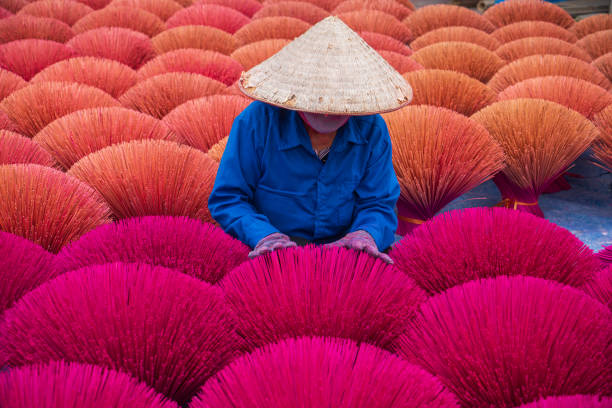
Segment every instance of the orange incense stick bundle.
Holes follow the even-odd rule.
[[[596,32],[605,30],[612,29],[612,14],[598,14],[583,19],[574,24],[570,29],[578,38],[582,38],[588,35]]]
[[[163,120],[176,135],[189,145],[206,152],[214,145],[229,134],[234,120],[252,101],[247,98],[230,95],[212,95],[187,102],[179,106],[165,116]]]
[[[115,98],[119,97],[126,91],[137,83],[137,74],[132,68],[120,62],[111,59],[92,57],[76,57],[61,61],[46,68],[34,76],[29,83],[36,83],[54,81],[76,82],[95,87],[104,91]]]
[[[505,61],[498,56],[493,52],[485,48],[475,44],[464,42],[439,42],[423,48],[415,52],[411,58],[423,66],[428,69],[435,69],[450,70],[460,72],[485,83],[505,64]]]
[[[403,75],[413,89],[413,96],[412,105],[431,105],[447,108],[468,116],[497,100],[497,93],[481,82],[462,73],[444,70],[425,69],[408,73]]]
[[[563,55],[577,58],[590,63],[593,59],[589,54],[577,45],[571,44],[559,39],[550,37],[527,37],[504,44],[500,47],[496,51],[499,56],[508,62],[512,62],[521,58],[533,55]]]
[[[520,21],[540,21],[549,22],[560,26],[564,28],[570,28],[575,22],[573,18],[563,9],[555,4],[546,1],[538,0],[513,0],[496,4],[485,11],[483,16],[493,23],[496,27],[500,27]]]
[[[502,147],[506,157],[506,166],[494,180],[501,192],[504,206],[542,216],[544,216],[538,204],[538,198],[554,180],[558,178],[599,136],[599,131],[590,121],[577,112],[554,102],[538,99],[514,99],[498,102],[485,108],[473,115],[472,119],[483,125]]]
[[[281,16],[291,17],[299,19],[313,25],[317,23],[330,15],[330,13],[326,10],[308,2],[302,1],[282,1],[272,3],[266,2],[260,10],[253,15],[253,19]]]
[[[443,42],[463,42],[472,43],[483,47],[491,51],[495,51],[502,44],[495,37],[481,30],[469,27],[457,26],[443,27],[427,32],[411,42],[410,47],[415,51],[433,44]]]
[[[586,62],[576,58],[559,55],[534,55],[519,59],[508,64],[500,69],[487,84],[498,93],[510,86],[527,79],[542,76],[565,76],[577,78],[585,80],[600,86],[607,90],[612,89],[612,83],[594,66]]]
[[[422,223],[431,218],[447,204],[464,193],[492,177],[503,168],[504,156],[502,150],[483,126],[465,116],[444,108],[429,106],[409,106],[398,111],[383,115],[389,129],[393,150],[393,163],[401,188],[401,195],[397,204],[399,217],[398,234],[405,235]]]
[[[52,122],[41,130],[34,138],[36,142],[50,153],[65,169],[69,169],[76,162],[87,155],[112,145],[133,140],[152,139],[179,141],[179,137],[172,132],[165,123],[149,115],[120,107],[99,108],[85,109],[68,114]]]
[[[410,28],[416,38],[428,32],[442,27],[459,26],[469,27],[481,30],[485,32],[490,33],[494,31],[495,26],[481,15],[467,8],[453,5],[440,4],[421,7],[402,21]]]
[[[37,17],[44,17],[53,18],[63,22],[71,26],[84,16],[93,11],[92,8],[81,2],[77,2],[73,0],[39,0],[27,4],[19,10],[18,15],[29,15]]]
[[[598,160],[602,167],[612,172],[612,107],[608,106],[607,108],[598,113],[595,117],[595,122],[600,130],[600,137],[593,146],[594,157]]]
[[[43,82],[33,84],[15,91],[0,103],[0,107],[18,127],[20,133],[29,137],[33,137],[48,124],[58,118],[75,111],[93,107],[118,106],[119,102],[108,94],[96,88],[83,84],[64,82]]]
[[[183,8],[182,6],[174,0],[113,0],[110,4],[111,7],[128,7],[139,8],[149,12],[157,16],[163,21],[165,21],[175,13]]]
[[[71,39],[75,34],[71,27],[65,23],[52,18],[28,16],[24,14],[0,19],[0,44],[23,39],[40,39],[54,41],[64,43]]]
[[[267,17],[253,20],[239,29],[234,35],[240,44],[244,45],[255,42],[270,39],[285,39],[292,40],[307,31],[312,25],[296,18],[280,16],[278,17]]]
[[[104,27],[118,27],[130,29],[144,34],[150,37],[157,35],[166,29],[165,23],[159,17],[152,13],[140,8],[123,6],[110,6],[102,9],[89,13],[74,24],[73,28],[76,33],[82,33],[89,30]]]
[[[168,29],[152,38],[152,45],[155,51],[159,55],[167,52],[185,48],[191,48],[215,51],[228,55],[232,53],[238,46],[238,42],[230,33],[214,27],[201,25],[186,25]]]
[[[520,39],[530,37],[552,37],[571,43],[576,43],[578,39],[575,34],[569,30],[555,24],[542,21],[521,21],[497,28],[491,35],[502,43],[506,43]]]
[[[110,146],[84,157],[72,166],[68,173],[87,183],[99,192],[109,205],[116,218],[156,215],[185,216],[212,223],[213,221],[207,206],[208,200],[216,176],[217,164],[204,153],[194,148],[166,140],[137,140]]]
[[[239,63],[247,70],[257,65],[265,60],[275,54],[288,44],[290,43],[290,40],[284,39],[269,39],[247,44],[235,50],[230,56]]]
[[[156,55],[150,38],[142,33],[128,29],[116,27],[104,27],[85,32],[74,37],[67,45],[79,55],[111,59],[122,63],[136,69]]]
[[[589,82],[576,78],[560,76],[545,76],[525,80],[507,88],[499,94],[499,100],[505,100],[523,98],[531,98],[549,100],[563,105],[580,113],[584,116],[590,119],[595,115],[612,103],[612,95],[607,90]]]
[[[119,99],[123,106],[132,109],[145,113],[160,119],[162,118],[173,109],[181,104],[190,100],[209,95],[222,93],[226,87],[223,83],[202,75],[182,72],[173,72],[154,76],[139,83],[124,93]]]

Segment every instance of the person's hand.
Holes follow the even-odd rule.
[[[287,235],[280,233],[273,233],[263,238],[259,241],[254,249],[248,254],[249,258],[253,258],[268,252],[271,252],[278,249],[293,247],[297,246],[296,242],[291,241]]]
[[[341,239],[326,245],[329,247],[342,247],[359,251],[363,251],[374,257],[378,258],[389,264],[393,264],[393,260],[386,254],[379,251],[375,242],[371,235],[367,232],[362,230],[355,231],[348,234]]]

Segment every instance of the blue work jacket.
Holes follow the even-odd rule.
[[[252,247],[265,236],[277,232],[319,243],[331,242],[352,231],[365,230],[373,237],[379,249],[384,250],[393,243],[397,222],[394,206],[399,196],[400,189],[392,164],[391,143],[386,124],[380,115],[354,116],[338,130],[325,164],[317,157],[304,124],[297,112],[280,108],[260,102],[253,102],[234,120],[226,148],[220,163],[213,190],[208,203],[212,216],[226,232]]]

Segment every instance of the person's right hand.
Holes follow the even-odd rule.
[[[280,233],[273,233],[263,238],[259,241],[254,249],[248,254],[249,258],[253,258],[268,252],[271,252],[278,249],[293,247],[297,246],[296,242],[291,241],[287,235]]]

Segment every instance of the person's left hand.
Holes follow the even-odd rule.
[[[359,230],[349,233],[341,239],[326,245],[328,247],[342,247],[359,251],[363,251],[374,257],[378,258],[389,264],[393,264],[393,260],[386,254],[379,251],[375,242],[371,235],[367,231]]]

